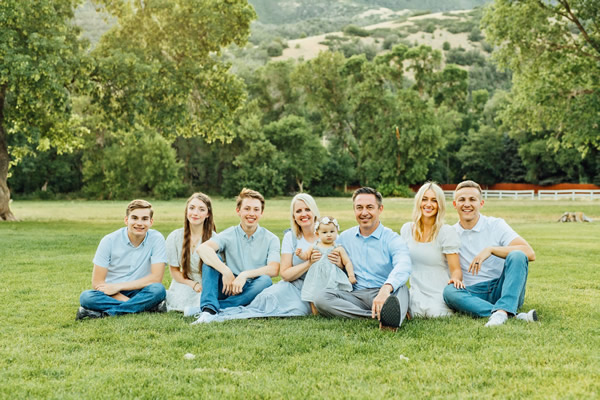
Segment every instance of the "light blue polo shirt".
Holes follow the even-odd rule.
[[[118,230],[107,235],[102,239],[98,247],[92,263],[108,269],[105,283],[111,283],[130,282],[145,277],[151,273],[151,264],[167,262],[165,240],[162,234],[155,230],[149,229],[145,237],[140,246],[134,247],[130,241],[127,234],[127,227],[123,227]]]
[[[379,223],[379,225],[371,235],[365,237],[360,234],[359,226],[348,229],[341,234],[337,242],[343,246],[351,259],[357,281],[353,288],[358,290],[362,289],[379,288],[387,283],[393,287],[394,291],[406,283],[412,270],[412,265],[408,248],[402,238],[395,232]]]
[[[468,286],[499,278],[503,271],[505,260],[496,256],[492,255],[483,262],[478,274],[474,275],[468,271],[470,265],[475,256],[481,252],[485,247],[507,246],[515,239],[520,236],[501,218],[489,217],[480,214],[479,220],[473,228],[468,230],[463,228],[458,221],[454,226],[461,240],[461,245],[459,251],[460,264],[463,274],[463,283]]]
[[[239,224],[228,228],[210,239],[219,246],[219,251],[224,252],[226,265],[230,268],[234,275],[239,275],[242,271],[251,270],[265,266],[270,262],[280,262],[280,245],[278,237],[266,229],[258,226],[252,237],[248,237]]]

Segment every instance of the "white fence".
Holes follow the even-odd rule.
[[[600,190],[538,190],[538,199],[552,199],[556,200],[561,199],[570,199],[574,200],[577,198],[582,198],[594,200],[595,199],[600,199]]]
[[[589,199],[591,200],[600,199],[600,190],[538,190],[537,199],[552,199],[556,200],[563,199],[569,199],[573,200],[578,199]],[[534,190],[483,190],[483,199],[535,199],[536,197]],[[444,193],[447,198],[452,198],[455,192],[446,190]]]
[[[483,190],[482,193],[484,199],[489,199],[493,198],[502,199],[535,199],[535,194],[534,190]],[[455,191],[444,191],[445,196],[452,198]]]

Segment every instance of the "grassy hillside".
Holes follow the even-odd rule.
[[[482,52],[491,50],[485,42],[479,28],[479,21],[481,17],[481,8],[470,11],[463,11],[429,14],[398,18],[388,21],[361,27],[348,25],[341,31],[297,39],[289,40],[286,47],[276,59],[302,58],[306,60],[315,57],[321,50],[342,51],[347,57],[354,54],[365,53],[369,59],[377,54],[389,50],[394,44],[403,43],[409,46],[425,44],[435,49],[446,51],[446,56],[451,58],[453,64],[472,65],[476,60],[469,60],[465,58],[483,58]]]
[[[384,21],[394,17],[393,12],[407,10],[426,10],[433,12],[471,9],[489,2],[491,0],[449,0],[441,2],[436,0],[348,0],[323,2],[319,0],[250,0],[249,2],[256,10],[259,19],[253,23],[251,41],[255,44],[271,40],[275,37],[291,39],[336,31],[349,24],[354,24],[362,26]],[[96,11],[94,0],[86,0],[76,11],[75,21],[83,30],[83,34],[92,44],[97,42],[102,34],[108,29],[112,21]]]
[[[258,15],[258,21],[264,24],[280,25],[294,23],[311,19],[327,19],[343,17],[352,17],[368,10],[384,8],[394,11],[405,10],[428,10],[432,12],[471,9],[489,2],[489,0],[448,0],[444,1],[434,0],[353,0],[324,2],[320,0],[248,0],[253,5]]]

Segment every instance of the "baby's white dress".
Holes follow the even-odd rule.
[[[315,297],[326,289],[330,289],[346,291],[352,291],[352,285],[349,281],[347,276],[344,271],[329,261],[327,255],[337,247],[337,245],[327,248],[321,248],[318,241],[313,248],[317,250],[323,254],[321,258],[311,266],[306,275],[300,298],[304,301],[314,302]]]

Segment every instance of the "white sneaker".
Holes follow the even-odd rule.
[[[488,321],[485,325],[485,327],[489,327],[498,326],[503,324],[507,321],[508,317],[508,316],[505,312],[495,311],[490,317]]]
[[[208,323],[212,321],[213,318],[214,320],[214,316],[208,312],[202,312],[196,321],[192,322],[191,325],[194,325],[204,323]]]
[[[537,313],[535,309],[533,309],[526,313],[518,313],[515,318],[526,321],[527,322],[534,322],[538,321],[538,317]]]

